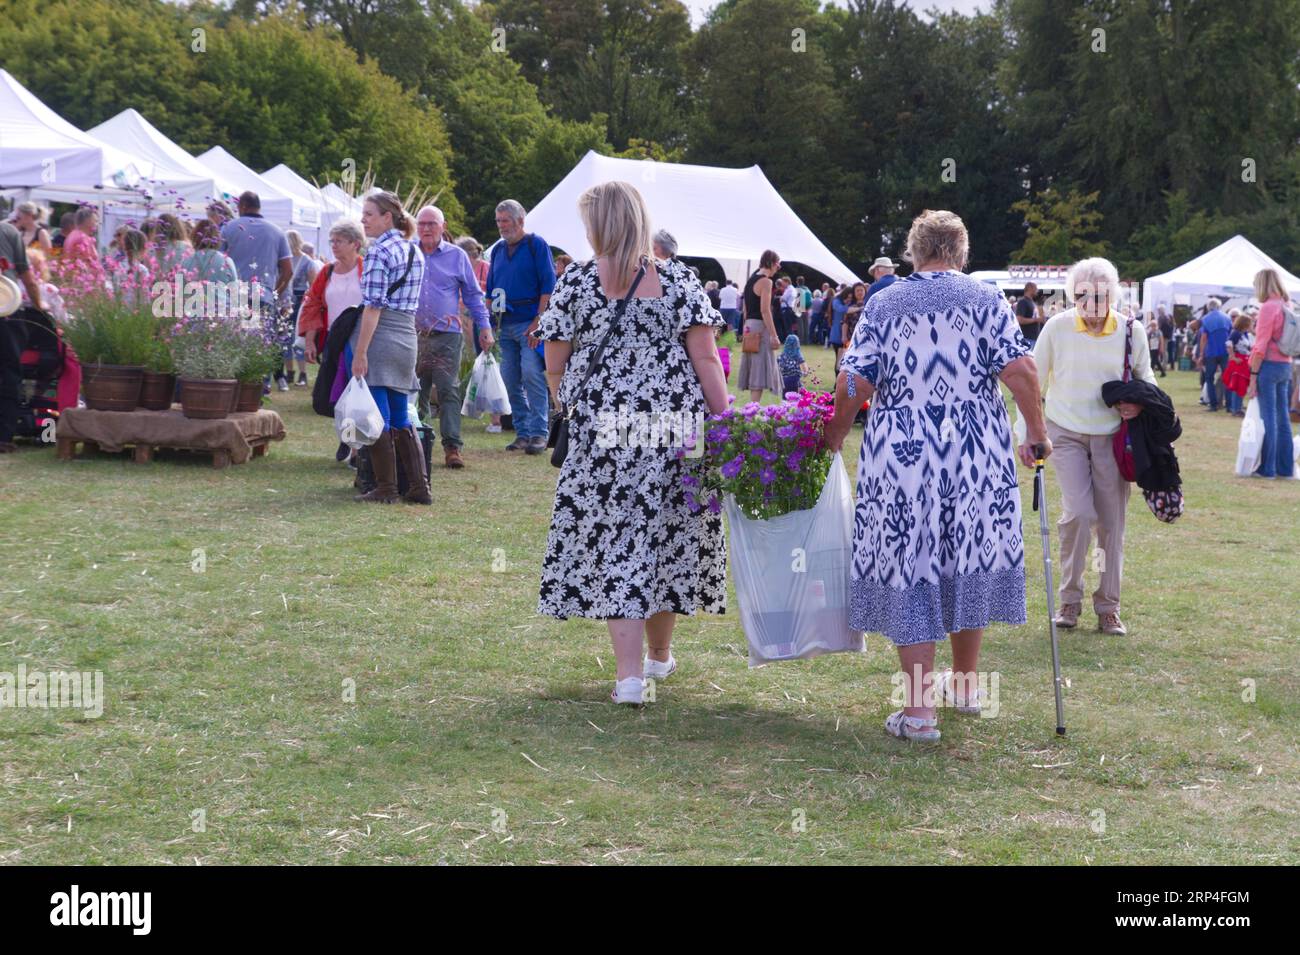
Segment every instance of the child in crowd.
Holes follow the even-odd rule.
[[[782,352],[778,359],[778,366],[783,379],[783,393],[796,392],[800,390],[803,377],[807,370],[807,365],[801,350],[798,336],[794,333],[787,335]]]

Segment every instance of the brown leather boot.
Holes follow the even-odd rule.
[[[383,503],[395,503],[398,499],[398,492],[396,482],[396,460],[394,450],[394,431],[386,428],[378,440],[370,448],[369,456],[376,483],[375,488],[367,493],[356,496],[355,500],[362,502]]]
[[[424,459],[420,442],[413,428],[393,430],[397,454],[403,471],[407,478],[408,488],[402,499],[410,503],[428,505],[432,503]]]

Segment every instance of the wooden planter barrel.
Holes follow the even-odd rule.
[[[180,378],[180,399],[184,416],[193,419],[219,419],[227,417],[232,407],[238,382],[233,379],[200,379]]]
[[[104,411],[134,411],[140,396],[144,372],[143,366],[124,366],[101,364],[85,364],[82,370],[82,392],[88,409]]]
[[[172,404],[175,391],[176,378],[174,374],[145,371],[139,397],[139,406],[148,410],[169,410]]]
[[[249,382],[239,382],[233,401],[231,410],[235,413],[249,413],[258,411],[261,407],[261,401],[263,394],[263,383],[261,379]]]

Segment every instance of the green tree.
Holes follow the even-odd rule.
[[[1102,214],[1093,208],[1098,198],[1098,193],[1081,194],[1074,188],[1063,194],[1050,187],[1031,198],[1018,201],[1012,206],[1012,210],[1022,215],[1027,232],[1023,245],[1012,253],[1012,261],[1020,263],[1068,264],[1082,258],[1105,254],[1105,243],[1094,239],[1102,223]]]

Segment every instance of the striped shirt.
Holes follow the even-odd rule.
[[[1100,335],[1078,330],[1077,309],[1070,308],[1049,319],[1040,332],[1033,353],[1038,372],[1040,388],[1046,395],[1046,417],[1061,428],[1084,435],[1107,435],[1118,431],[1121,420],[1118,411],[1107,406],[1101,398],[1101,387],[1105,382],[1123,379],[1126,321],[1109,316]],[[1130,357],[1132,379],[1157,384],[1150,365],[1150,352],[1144,327],[1140,321],[1133,321]]]
[[[391,228],[373,241],[366,251],[361,286],[363,307],[388,308],[413,315],[418,308],[423,278],[424,264],[423,257],[415,243],[404,238],[401,232]],[[388,288],[406,273],[408,260],[413,250],[414,255],[409,272],[400,286],[389,297]]]

